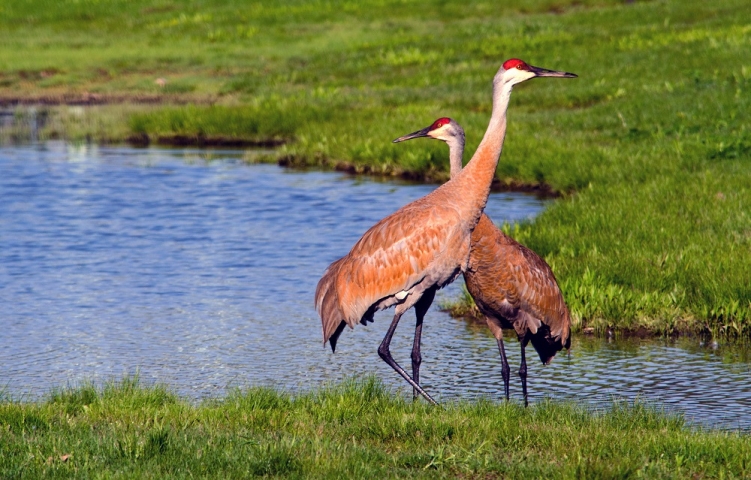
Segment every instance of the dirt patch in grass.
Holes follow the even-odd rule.
[[[288,154],[278,157],[277,162],[279,166],[298,169],[322,167],[349,174],[360,176],[364,175],[379,178],[394,178],[417,183],[435,183],[440,184],[449,180],[449,172],[441,170],[418,171],[402,170],[397,167],[383,169],[381,165],[360,164],[346,161],[333,161],[322,156],[311,159],[303,155]],[[562,193],[554,189],[551,185],[543,183],[527,183],[516,181],[504,181],[495,178],[491,185],[491,192],[497,193],[504,192],[517,192],[534,194],[539,198],[547,199],[560,197]]]
[[[602,330],[590,326],[586,326],[577,331],[572,331],[576,335],[581,335],[605,338],[611,337],[644,339],[666,337],[665,333],[649,329],[643,326],[639,326],[635,328],[624,328],[608,327]],[[465,321],[478,327],[483,327],[487,325],[484,315],[479,310],[475,305],[468,305],[462,302],[454,302],[454,303],[442,306],[441,310],[447,313],[453,318]],[[698,332],[691,330],[684,330],[674,329],[666,335],[672,338],[683,337],[699,337],[706,336],[708,332]],[[508,333],[503,335],[516,335],[512,330],[508,330]]]
[[[145,146],[153,143],[164,146],[186,146],[209,147],[250,147],[271,148],[278,147],[286,143],[288,140],[280,139],[246,139],[222,136],[209,136],[171,135],[159,136],[153,139],[145,134],[130,135],[127,139],[128,143],[137,146]]]
[[[133,94],[103,94],[87,92],[67,92],[58,93],[27,95],[6,95],[0,94],[0,107],[8,107],[30,105],[55,106],[67,105],[74,106],[87,106],[131,103],[145,105],[172,104],[182,105],[187,104],[215,104],[215,99],[171,94],[147,94],[143,93]]]

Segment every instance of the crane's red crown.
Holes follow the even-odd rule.
[[[451,118],[443,117],[438,119],[431,125],[430,130],[435,130],[451,122]]]
[[[509,70],[514,68],[525,69],[528,65],[523,61],[519,59],[513,58],[504,62],[502,66],[505,70]]]

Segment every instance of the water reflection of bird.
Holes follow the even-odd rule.
[[[450,283],[466,268],[469,257],[470,237],[485,207],[505,137],[507,108],[513,86],[535,77],[576,77],[572,74],[533,67],[517,59],[505,61],[494,77],[492,114],[486,133],[473,157],[464,169],[452,179],[429,194],[401,208],[369,229],[346,255],[330,265],[317,285],[314,303],[322,321],[324,343],[328,340],[333,351],[339,336],[346,325],[353,327],[358,322],[365,324],[373,319],[375,311],[395,306],[395,315],[378,350],[379,356],[412,385],[413,389],[432,403],[437,403],[419,386],[419,347],[423,318],[433,300],[436,290]],[[412,356],[413,379],[394,360],[390,352],[390,343],[401,316],[414,305],[417,318]]]
[[[505,395],[509,399],[509,368],[503,344],[502,328],[513,328],[517,333],[521,346],[521,363],[519,374],[521,379],[525,404],[527,404],[527,370],[525,354],[525,347],[530,340],[544,364],[548,364],[559,350],[570,347],[570,315],[554,275],[548,264],[534,252],[505,234],[495,226],[490,218],[484,212],[471,235],[469,264],[464,276],[467,289],[472,296],[496,339],[502,360],[502,373]],[[465,137],[462,127],[452,119],[440,118],[429,127],[393,140],[399,142],[415,138],[426,137],[442,140],[448,144],[450,155],[450,173],[452,178],[461,172]]]

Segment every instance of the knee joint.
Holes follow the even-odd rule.
[[[390,355],[390,353],[388,347],[381,345],[378,349],[378,353],[380,357],[384,360],[386,360]]]

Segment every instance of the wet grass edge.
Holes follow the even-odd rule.
[[[526,408],[518,404],[489,400],[451,402],[437,408],[396,395],[372,377],[355,378],[309,392],[293,393],[258,387],[231,390],[226,396],[192,404],[160,385],[142,385],[136,376],[113,381],[100,388],[90,383],[56,390],[39,402],[23,402],[0,398],[0,476],[142,476],[147,478],[169,476],[276,476],[325,478],[346,476],[392,478],[518,477],[581,478],[644,476],[652,478],[685,478],[693,475],[708,478],[748,476],[751,463],[751,444],[746,433],[691,427],[681,417],[644,402],[614,401],[610,407],[595,410],[568,402],[545,400]]]

